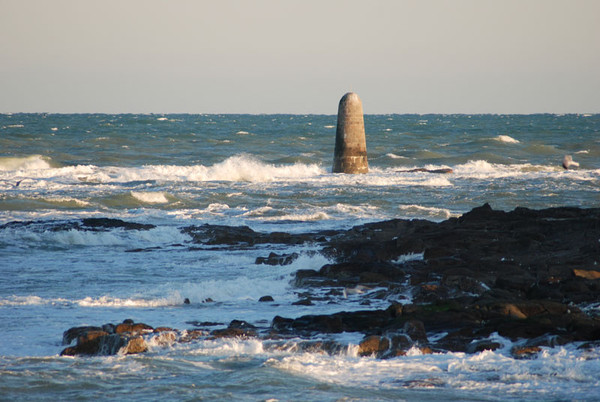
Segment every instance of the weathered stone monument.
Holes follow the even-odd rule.
[[[368,168],[366,144],[362,103],[357,93],[349,92],[342,97],[339,103],[333,167],[332,169],[333,173],[347,173],[351,174],[368,172]]]

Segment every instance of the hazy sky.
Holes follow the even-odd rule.
[[[303,1],[270,0],[246,1],[217,0],[0,0],[0,112],[313,113],[336,114],[338,101],[345,92],[356,91],[362,99],[365,113],[471,113],[600,112],[600,0],[437,0]]]

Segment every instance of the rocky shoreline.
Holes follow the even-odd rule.
[[[600,208],[588,209],[565,207],[536,210],[518,208],[510,212],[493,210],[487,203],[459,217],[436,223],[423,220],[393,220],[362,225],[347,230],[294,234],[280,232],[258,233],[249,228],[206,225],[183,228],[197,246],[245,248],[260,244],[319,244],[322,253],[335,261],[317,270],[300,270],[295,273],[295,284],[302,296],[298,302],[310,306],[314,297],[340,297],[341,293],[360,294],[366,310],[322,315],[308,315],[296,318],[274,317],[268,327],[258,328],[244,321],[233,321],[225,328],[210,330],[210,323],[197,323],[192,331],[153,327],[131,321],[94,327],[74,327],[64,332],[63,345],[72,345],[62,350],[62,355],[86,355],[145,352],[149,341],[160,344],[224,337],[261,338],[274,348],[286,348],[290,339],[296,339],[295,347],[332,353],[342,351],[346,345],[315,340],[319,334],[358,332],[364,336],[358,347],[358,354],[386,358],[405,354],[412,348],[418,348],[424,353],[451,351],[471,353],[502,348],[501,338],[514,342],[513,357],[535,356],[542,346],[554,346],[577,342],[580,348],[600,347],[600,319],[598,315],[600,299]],[[299,255],[270,254],[257,259],[256,264],[283,265],[292,263]],[[373,299],[389,302],[386,309],[367,309]],[[108,220],[95,225],[128,225]]]

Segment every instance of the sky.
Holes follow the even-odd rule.
[[[359,93],[365,113],[600,113],[600,0],[370,0],[251,0],[0,0],[0,112],[117,113],[304,113],[336,114],[339,100],[347,91]]]

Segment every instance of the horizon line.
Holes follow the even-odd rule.
[[[0,115],[36,114],[59,115],[155,115],[247,115],[252,116],[275,115],[282,115],[305,116],[309,115],[322,116],[336,116],[338,113],[310,113],[288,112],[193,112],[104,112],[100,111],[96,112],[65,112],[33,111],[7,112],[1,111]],[[471,115],[516,115],[520,116],[537,115],[554,115],[558,116],[567,115],[572,115],[591,116],[600,114],[600,112],[398,112],[376,113],[364,113],[363,116],[392,115],[462,115],[468,116]]]

